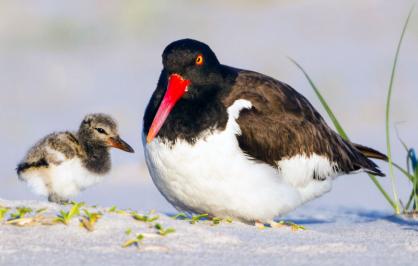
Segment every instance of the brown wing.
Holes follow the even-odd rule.
[[[377,175],[383,175],[374,163],[357,150],[351,142],[345,141],[326,124],[324,120],[305,97],[286,84],[264,75],[249,71],[240,71],[235,83],[230,92],[223,101],[226,106],[231,106],[236,99],[246,99],[252,103],[253,108],[242,110],[237,121],[243,134],[237,136],[241,149],[251,157],[274,166],[282,159],[291,157],[298,154],[304,154],[308,156],[314,153],[327,156],[332,161],[337,163],[340,172],[347,173],[361,169]]]

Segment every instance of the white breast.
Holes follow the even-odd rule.
[[[152,178],[157,187],[170,203],[179,210],[198,213],[208,213],[214,216],[229,217],[246,221],[268,221],[279,215],[290,211],[304,202],[328,191],[331,187],[331,180],[319,181],[313,180],[309,168],[313,171],[317,166],[313,160],[325,163],[320,156],[312,158],[304,158],[305,162],[300,164],[300,158],[291,158],[280,165],[280,170],[248,158],[239,147],[236,135],[241,133],[239,126],[236,121],[242,108],[251,108],[251,102],[240,99],[227,109],[229,117],[225,130],[205,133],[192,145],[183,140],[178,140],[173,146],[157,138],[147,145],[143,136],[144,149],[147,164]],[[309,173],[311,178],[306,178]]]
[[[59,166],[51,167],[51,175],[53,176],[52,185],[53,190],[58,194],[67,197],[74,196],[83,190],[90,186],[94,185],[102,180],[102,176],[93,173],[87,170],[82,164],[81,160],[77,158],[62,162]]]
[[[47,168],[29,169],[21,174],[21,179],[26,181],[33,192],[40,195],[46,196],[50,193],[53,192],[65,198],[77,195],[82,190],[101,181],[102,177],[87,170],[82,164],[81,160],[77,158],[66,160],[57,165],[51,164]]]

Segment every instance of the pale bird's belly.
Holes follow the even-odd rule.
[[[145,151],[147,163],[153,180],[160,191],[167,199],[171,203],[179,210],[197,213],[207,213],[213,216],[238,218],[244,220],[265,220],[273,218],[281,212],[290,211],[300,200],[298,193],[290,186],[284,183],[278,178],[277,171],[272,167],[249,160],[243,156],[242,152],[227,148],[224,143],[219,143],[219,136],[210,136],[207,141],[200,141],[192,146],[184,142],[180,142],[170,148],[162,143],[158,139],[147,145]]]
[[[240,132],[239,127],[235,120],[243,106],[249,109],[248,101],[238,100],[228,109],[229,119],[225,130],[213,132],[199,139],[194,144],[190,144],[183,140],[178,140],[172,145],[157,138],[147,145],[143,137],[145,157],[153,181],[159,190],[172,205],[178,210],[195,213],[207,213],[212,216],[223,217],[229,217],[249,222],[258,220],[267,222],[279,215],[287,213],[303,203],[330,190],[331,186],[331,180],[320,181],[314,180],[305,176],[309,169],[301,173],[299,177],[289,177],[298,173],[292,167],[309,167],[313,165],[308,157],[308,164],[301,160],[302,166],[292,160],[282,166],[281,171],[267,164],[248,159],[239,147],[236,137]]]
[[[64,197],[68,197],[77,195],[81,191],[85,190],[86,188],[96,184],[104,178],[102,176],[95,174],[87,170],[82,164],[81,159],[71,159],[51,168],[52,184],[52,190],[56,193]]]
[[[21,174],[21,178],[26,182],[31,190],[36,194],[46,196],[53,192],[65,198],[77,195],[81,191],[101,181],[102,177],[88,171],[82,164],[81,160],[77,159],[72,159],[61,162],[59,165],[51,165],[47,168],[34,169],[30,169]]]

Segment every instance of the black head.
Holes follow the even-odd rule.
[[[159,82],[159,86],[165,88],[164,96],[161,102],[148,133],[147,142],[150,142],[158,132],[172,109],[179,100],[188,101],[197,101],[202,102],[216,94],[219,90],[223,81],[223,77],[221,71],[221,66],[216,56],[209,46],[201,42],[190,39],[183,39],[171,43],[165,49],[162,55],[164,69],[161,74]]]
[[[220,72],[220,64],[215,54],[207,44],[191,39],[183,39],[170,43],[165,49],[162,55],[162,60],[164,69],[162,73],[162,78],[168,81],[172,75],[178,75],[183,79],[189,81],[186,92],[180,97],[183,99],[191,99],[199,97],[202,98],[216,90],[218,85],[222,82],[222,76]]]
[[[170,43],[165,49],[162,55],[162,59],[165,72],[169,76],[173,74],[177,74],[183,77],[183,78],[191,81],[189,87],[197,87],[207,85],[213,83],[211,80],[216,73],[219,73],[219,66],[220,64],[216,56],[209,46],[204,43],[190,39],[183,39]],[[187,92],[184,96],[188,97]],[[191,89],[189,95],[192,94]]]
[[[129,152],[134,152],[134,150],[124,141],[120,138],[117,125],[114,119],[108,115],[100,113],[86,115],[80,126],[78,134],[81,141],[85,144],[92,146],[100,146],[108,148],[113,147]]]

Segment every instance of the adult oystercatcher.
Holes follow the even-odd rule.
[[[143,122],[143,140],[146,162],[153,181],[159,190],[176,209],[191,213],[204,213],[218,217],[229,217],[250,223],[254,222],[271,223],[274,217],[287,213],[300,205],[329,191],[335,176],[363,171],[380,176],[385,176],[369,158],[386,159],[385,155],[370,148],[344,140],[326,124],[324,120],[307,99],[285,83],[259,73],[222,65],[207,44],[191,39],[184,39],[173,42],[165,48],[162,57],[164,66],[156,88],[146,109]]]
[[[17,168],[19,179],[26,182],[35,194],[47,196],[49,201],[59,203],[64,203],[68,201],[68,197],[74,196],[86,188],[101,181],[102,175],[108,173],[111,167],[111,163],[109,151],[110,146],[129,152],[135,151],[124,141],[119,137],[117,124],[110,116],[103,114],[90,114],[85,117],[82,122],[77,133],[68,132],[52,133],[41,140],[34,146],[29,151]]]

